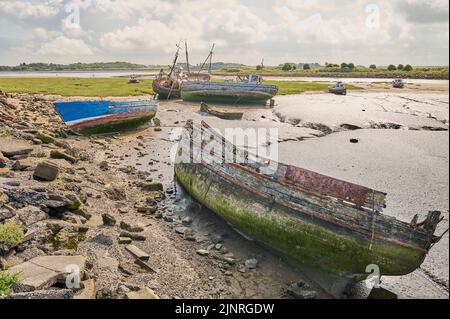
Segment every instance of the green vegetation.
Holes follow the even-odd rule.
[[[294,81],[264,81],[265,84],[270,84],[279,86],[279,90],[278,94],[282,95],[299,94],[308,91],[327,91],[329,84],[327,83],[310,82]],[[351,90],[360,89],[362,88],[352,85],[346,85],[347,89]]]
[[[5,272],[0,272],[0,296],[9,296],[12,292],[12,285],[18,282],[19,280],[19,274],[8,274]]]
[[[0,71],[8,71],[12,72],[23,71],[86,71],[95,70],[99,71],[108,70],[143,70],[158,69],[160,66],[155,66],[149,67],[144,65],[125,62],[106,62],[104,63],[76,63],[67,65],[57,64],[49,63],[51,64],[43,63],[28,63],[30,64],[23,63],[17,66],[0,66]]]
[[[323,67],[318,67],[308,64],[310,69],[303,67],[307,64],[300,64],[298,68],[294,69],[291,62],[276,67],[272,66],[265,66],[263,70],[258,69],[257,73],[264,76],[289,76],[334,77],[337,75],[349,77],[380,77],[391,78],[395,77],[414,78],[448,79],[449,71],[449,67],[433,68],[419,68],[413,69],[412,65],[399,65],[403,69],[399,69],[394,65],[390,65],[389,69],[377,67],[374,63],[368,67],[355,66],[353,63],[343,63],[340,65],[328,63]],[[226,74],[246,74],[255,72],[255,67],[242,67],[236,68],[222,69],[212,72],[217,75]]]
[[[145,79],[136,84],[129,84],[128,79],[124,78],[60,78],[56,77],[48,78],[0,77],[0,89],[4,92],[27,93],[35,93],[52,94],[66,96],[94,96],[98,97],[115,96],[130,96],[146,94],[153,94],[152,85],[152,80]]]
[[[151,86],[152,80],[145,80],[138,84],[128,84],[128,79],[116,78],[91,78],[87,79],[79,78],[11,78],[7,77],[3,78],[0,77],[0,89],[5,92],[18,93],[36,93],[53,94],[65,96],[90,96],[95,97],[122,96],[129,96],[145,94],[154,94]],[[269,80],[264,83],[276,85],[279,87],[279,94],[298,94],[307,91],[326,91],[329,84],[316,82],[288,81],[277,81]],[[361,89],[348,84],[347,89]],[[215,79],[214,81],[223,81]]]
[[[4,245],[8,248],[12,248],[16,246],[22,241],[24,234],[22,229],[19,225],[15,224],[10,224],[6,224],[0,225],[0,245]]]

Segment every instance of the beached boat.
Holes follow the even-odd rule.
[[[102,101],[89,101],[57,102],[54,103],[56,109],[63,121],[74,131],[84,135],[97,134],[104,134],[122,131],[132,130],[148,124],[155,115],[157,111],[156,101],[152,100],[132,101],[125,101],[117,102],[104,100]]]
[[[179,145],[175,167],[176,179],[193,198],[251,237],[315,269],[330,273],[337,278],[367,279],[366,269],[370,265],[377,265],[381,275],[405,275],[414,271],[421,265],[431,247],[443,237],[433,235],[441,219],[441,212],[431,211],[423,222],[417,222],[417,215],[410,224],[380,213],[385,207],[385,193],[313,172],[302,168],[254,157],[249,153],[235,147],[205,123],[196,126],[189,120]],[[208,143],[219,143],[224,151],[213,151]],[[228,160],[238,156],[249,160],[245,164]]]
[[[347,90],[344,83],[345,82],[339,81],[333,86],[330,86],[329,89],[329,93],[335,94],[338,95],[345,95],[347,94]]]
[[[181,96],[183,100],[190,101],[202,101],[206,102],[210,101],[215,102],[226,102],[236,104],[241,103],[260,104],[264,104],[278,93],[278,86],[263,84],[261,76],[255,75],[247,75],[249,76],[239,77],[236,82],[210,82],[188,81],[183,82],[181,88]]]

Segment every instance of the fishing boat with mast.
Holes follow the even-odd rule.
[[[278,93],[278,87],[274,85],[268,85],[263,83],[263,79],[260,75],[252,74],[238,76],[234,82],[205,82],[188,80],[183,82],[181,88],[181,98],[186,101],[209,102],[240,104],[264,104]],[[214,47],[214,44],[208,56],[202,65],[199,72],[204,68],[205,64],[209,61],[209,73],[211,73],[212,60]]]
[[[193,198],[250,237],[310,267],[314,273],[321,271],[331,278],[333,282],[327,289],[337,297],[349,282],[363,280],[368,277],[367,266],[376,265],[380,275],[399,276],[408,274],[420,267],[429,251],[445,235],[438,236],[434,234],[439,223],[444,219],[439,211],[430,211],[422,222],[416,215],[411,222],[407,223],[381,213],[386,206],[386,193],[290,165],[257,156],[247,150],[239,148],[227,140],[217,131],[204,122],[194,125],[193,121],[188,121],[179,144],[175,166],[176,179]]]
[[[172,65],[171,64],[169,73],[165,73],[163,69],[161,69],[159,74],[154,80],[152,84],[153,91],[158,95],[158,99],[162,100],[165,99],[176,99],[181,97],[181,88],[182,82],[190,79],[195,80],[201,82],[209,81],[211,77],[209,74],[197,73],[191,73],[190,69],[188,47],[187,42],[185,42],[186,62],[187,69],[187,73],[181,72],[176,70],[176,66],[178,61],[181,48],[178,44],[177,49]]]

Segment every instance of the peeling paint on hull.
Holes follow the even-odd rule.
[[[382,275],[405,275],[417,269],[423,261],[425,254],[416,250],[380,240],[373,241],[371,250],[369,248],[371,241],[367,237],[333,226],[289,208],[277,204],[273,205],[265,198],[244,190],[212,172],[202,164],[193,164],[177,163],[175,169],[177,178],[180,184],[198,201],[238,228],[244,231],[259,241],[307,265],[342,276],[349,276],[366,274],[366,267],[371,264],[379,265]]]

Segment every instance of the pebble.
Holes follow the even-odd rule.
[[[207,256],[209,255],[209,251],[208,250],[200,249],[201,250],[197,250],[197,254],[201,256]]]

